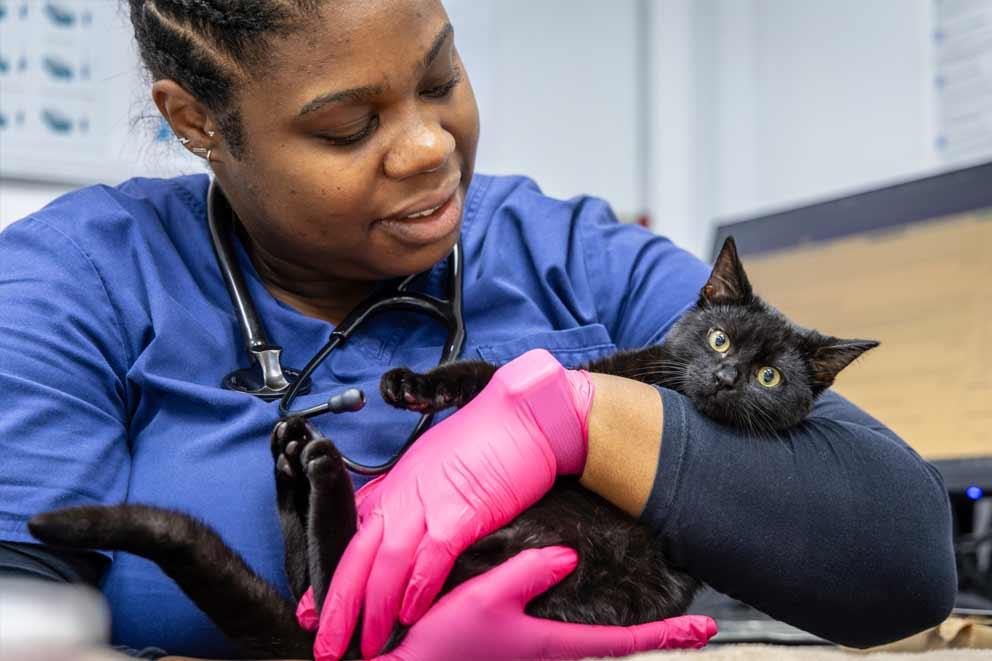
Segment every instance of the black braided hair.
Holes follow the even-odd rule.
[[[215,114],[221,132],[233,156],[239,159],[246,146],[235,96],[238,83],[258,73],[264,62],[268,36],[289,34],[301,25],[301,21],[315,12],[323,0],[129,0],[130,16],[141,57],[153,80],[173,79]]]

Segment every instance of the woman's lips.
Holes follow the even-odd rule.
[[[375,225],[388,234],[402,242],[415,245],[429,245],[442,239],[458,228],[460,222],[462,209],[462,201],[461,188],[457,187],[452,195],[429,215],[416,218],[390,219],[383,219],[375,221]]]

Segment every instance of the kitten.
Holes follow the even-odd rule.
[[[618,353],[585,366],[588,371],[621,376],[673,389],[688,397],[701,412],[717,421],[762,437],[797,425],[840,370],[877,342],[838,339],[796,326],[753,294],[731,238],[727,240],[695,305],[676,322],[661,345]],[[684,613],[700,583],[671,564],[650,532],[605,500],[579,486],[575,478],[560,478],[544,498],[503,528],[477,542],[460,556],[444,586],[443,593],[528,548],[561,544],[578,550],[580,564],[565,580],[530,603],[526,611],[532,615],[571,622],[628,626]],[[28,526],[36,538],[54,545],[122,550],[154,560],[249,658],[311,658],[314,635],[297,627],[293,603],[260,578],[209,527],[182,514],[139,505],[71,507],[33,517]],[[294,599],[298,599],[309,584],[314,586],[316,604],[322,605],[332,572],[355,529],[355,504],[350,480],[336,448],[300,418],[279,421],[272,434],[279,515],[286,546],[286,569]],[[464,405],[487,384],[497,366],[482,362],[460,362],[442,366],[422,375],[401,368],[384,375],[380,390],[389,404],[422,412]],[[347,656],[359,658],[356,632]],[[387,648],[397,645],[404,631],[398,627]]]

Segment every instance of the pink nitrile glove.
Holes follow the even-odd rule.
[[[481,661],[579,659],[588,657],[621,656],[650,650],[700,648],[716,633],[716,623],[707,616],[689,615],[628,627],[575,624],[542,619],[528,615],[523,611],[528,602],[565,578],[577,565],[576,552],[561,545],[523,551],[495,568],[460,585],[439,600],[407,633],[401,644],[390,653],[375,657],[375,661],[438,661],[471,659]],[[313,631],[318,623],[309,591],[301,602],[297,613],[301,626]],[[328,661],[337,657],[316,651],[316,661]]]
[[[363,604],[362,653],[367,658],[381,651],[398,618],[407,626],[417,621],[437,596],[457,556],[477,540],[503,526],[541,498],[551,488],[557,475],[582,473],[587,455],[587,420],[595,389],[586,372],[565,369],[548,351],[534,349],[497,370],[488,385],[464,407],[426,432],[388,473],[363,489],[357,500],[359,528],[338,565],[322,609],[316,647],[325,658],[339,658],[347,647]]]

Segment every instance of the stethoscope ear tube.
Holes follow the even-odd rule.
[[[234,252],[231,237],[232,224],[231,220],[233,213],[226,198],[221,192],[215,179],[211,179],[208,191],[207,217],[212,243],[222,276],[235,309],[235,313],[242,330],[246,349],[250,352],[258,347],[271,346],[252,301],[247,294],[247,289],[240,270],[235,267]]]
[[[231,235],[233,211],[216,180],[211,178],[207,198],[207,218],[211,241],[221,274],[233,304],[246,348],[254,364],[248,368],[236,370],[225,376],[222,383],[223,387],[257,396],[268,401],[281,398],[290,387],[292,379],[300,382],[299,390],[301,394],[309,391],[309,379],[300,381],[298,371],[282,367],[280,360],[282,348],[269,342],[267,335],[249,295],[240,269],[236,267]]]

